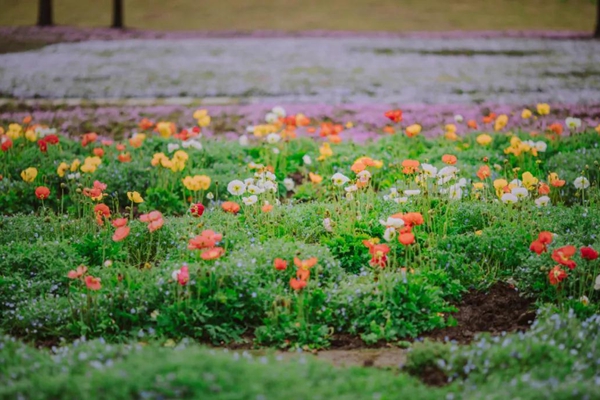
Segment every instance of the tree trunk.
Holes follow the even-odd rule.
[[[594,34],[594,38],[596,38],[600,39],[600,0],[597,0],[597,4],[596,21],[596,26]]]
[[[38,19],[37,26],[53,26],[52,4],[52,0],[39,0]]]
[[[114,0],[113,3],[113,20],[112,27],[115,28],[121,29],[124,27],[123,20],[123,0]]]

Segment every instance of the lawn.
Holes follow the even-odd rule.
[[[352,121],[331,114],[324,118],[274,108],[252,126],[233,121],[236,138],[208,134],[220,120],[203,109],[188,113],[175,123],[148,115],[117,140],[92,132],[67,136],[30,116],[0,123],[0,334],[0,396],[34,398],[129,398],[133,397],[246,398],[397,398],[398,392],[416,397],[519,398],[598,396],[600,259],[599,120],[559,117],[557,109],[546,104],[533,104],[515,114],[487,112],[472,118],[455,115],[437,126],[442,135],[426,138],[419,123],[407,122],[401,109],[382,112],[375,136],[360,144],[352,141]],[[268,349],[300,353],[347,347],[410,349],[391,371],[359,368],[340,369],[306,356],[260,355],[227,349]]]
[[[169,2],[153,0],[125,0],[125,18],[127,26],[141,29],[174,30],[267,30],[297,31],[302,30],[403,31],[490,30],[568,30],[592,32],[595,21],[595,2],[590,0],[497,0],[493,1],[475,0],[456,0],[451,2],[438,0],[391,0],[369,1],[364,0],[284,1],[249,0],[243,1],[231,0],[211,1],[174,0]],[[55,20],[57,24],[84,27],[111,26],[111,1],[55,0]],[[0,16],[0,25],[33,25],[36,21],[37,0],[3,0]]]

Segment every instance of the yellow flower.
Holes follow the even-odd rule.
[[[100,157],[96,156],[91,156],[93,157],[86,157],[84,160],[84,164],[88,164],[93,165],[97,167],[98,166],[102,163],[102,159]]]
[[[253,132],[254,136],[260,138],[268,135],[268,134],[276,132],[277,129],[275,125],[269,124],[264,124],[262,125],[258,125],[254,126]]]
[[[30,183],[34,181],[38,173],[37,169],[33,167],[29,167],[21,172],[21,176],[24,182]]]
[[[488,145],[492,142],[493,138],[490,135],[486,134],[479,134],[476,139],[477,143],[483,146],[487,146]]]
[[[135,191],[131,192],[127,192],[127,196],[130,201],[134,203],[143,203],[144,201],[139,192]]]
[[[199,110],[196,110],[193,115],[193,118],[197,120],[198,125],[201,127],[205,127],[209,125],[211,121],[211,117],[208,114],[207,110],[203,109]]]
[[[479,235],[478,236],[482,235],[483,231],[482,233],[482,230],[477,230],[476,232],[475,230],[475,235]]]
[[[81,161],[77,159],[75,159],[72,163],[70,167],[70,171],[72,172],[76,172],[79,168],[81,164]]]
[[[320,183],[323,179],[323,177],[319,175],[315,174],[311,172],[309,172],[309,178],[312,183]]]
[[[508,116],[505,114],[501,114],[496,118],[494,126],[495,131],[498,131],[503,129],[507,124],[508,120]]]
[[[446,124],[444,128],[446,132],[451,132],[455,133],[457,130],[457,128],[455,124]]]
[[[170,122],[160,122],[156,124],[156,128],[158,131],[161,137],[166,138],[168,138],[174,133],[173,130],[174,125]]]
[[[545,103],[540,103],[536,105],[537,111],[537,113],[540,115],[548,115],[550,112],[550,108],[549,104]]]
[[[422,128],[421,125],[417,124],[412,124],[405,129],[406,135],[409,137],[413,137],[417,135],[421,132]]]
[[[10,139],[14,140],[18,139],[21,135],[22,133],[22,129],[21,125],[15,123],[11,124],[10,124],[6,133],[6,134]]]
[[[89,163],[85,163],[80,167],[81,172],[88,173],[92,173],[96,171],[97,167],[96,165]]]
[[[445,136],[446,139],[452,141],[456,141],[458,138],[458,136],[455,131],[446,131],[444,136]]]
[[[184,151],[183,150],[179,150],[174,153],[173,158],[175,160],[187,161],[189,159],[189,155]]]
[[[525,119],[529,119],[532,115],[532,112],[528,109],[523,109],[521,114],[521,118]]]
[[[37,139],[37,135],[34,130],[30,129],[26,131],[25,136],[27,140],[31,142],[35,142]]]
[[[595,129],[596,132],[600,134],[600,123]]]
[[[508,184],[507,180],[503,179],[496,179],[493,183],[496,193],[498,197],[501,197],[503,193],[503,190]]]
[[[183,183],[186,188],[191,191],[206,190],[210,187],[211,180],[209,176],[203,175],[197,175],[195,176],[187,176],[183,179]]]
[[[69,168],[69,164],[65,163],[66,162],[61,162],[58,167],[57,169],[57,173],[60,178],[61,176],[61,178],[65,176],[66,172]]]
[[[522,182],[523,186],[529,190],[531,190],[535,188],[538,182],[538,179],[533,176],[530,172],[524,172],[522,176]]]
[[[333,151],[329,143],[323,143],[323,144],[319,149],[320,153],[320,157],[319,155],[318,160],[322,161],[329,157],[333,156]]]
[[[169,161],[171,165],[170,164],[170,168],[172,172],[176,172],[183,171],[184,168],[185,170],[185,160],[184,160],[177,158],[173,158],[173,160]]]
[[[482,182],[477,182],[473,183],[473,188],[476,190],[483,190],[485,188],[485,184]]]
[[[345,127],[348,129],[350,129],[354,127],[354,126],[353,122],[350,121],[346,123]]]

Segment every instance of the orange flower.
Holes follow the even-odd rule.
[[[269,204],[264,204],[261,209],[263,213],[268,213],[272,211],[273,207],[273,205]]]
[[[118,242],[123,240],[129,235],[130,231],[130,227],[126,226],[121,226],[116,229],[116,230],[112,237],[113,241]]]
[[[71,279],[77,279],[83,276],[87,271],[87,267],[83,265],[80,265],[74,270],[69,271],[67,277]]]
[[[482,165],[477,172],[477,177],[482,180],[486,180],[485,179],[490,177],[491,175],[491,170],[489,166],[485,165]]]
[[[309,178],[312,183],[318,184],[318,183],[322,182],[323,178],[322,176],[315,174],[311,172],[309,172]]]
[[[123,163],[127,163],[132,161],[132,158],[130,153],[126,152],[124,153],[120,153],[118,156],[118,160]]]
[[[563,129],[564,129],[561,123],[557,122],[555,122],[548,127],[549,130],[557,135],[561,135],[563,133]]]
[[[31,123],[32,119],[32,117],[33,116],[29,115],[23,118],[23,124],[27,125],[27,124]]]
[[[127,225],[127,219],[125,218],[120,218],[113,220],[112,224],[114,228],[119,228]]]
[[[41,187],[37,187],[35,191],[35,195],[38,199],[43,200],[49,197],[50,193],[50,189],[44,186],[39,186]]]
[[[404,231],[406,232],[401,232],[398,237],[399,242],[404,245],[407,246],[414,243],[415,242],[415,238],[413,233],[409,231]]]
[[[229,213],[236,214],[240,211],[240,205],[235,202],[231,201],[227,201],[223,203],[222,204],[222,208],[225,212]]]
[[[550,271],[548,275],[549,281],[551,285],[557,285],[562,281],[567,278],[567,272],[565,271],[557,265]]]
[[[471,119],[467,121],[467,126],[472,129],[478,129],[478,125],[476,121]]]
[[[100,203],[101,204],[97,204],[94,208],[94,213],[96,217],[96,221],[98,225],[103,226],[104,224],[104,218],[110,218],[111,213],[109,208],[107,205]]]
[[[543,183],[542,183],[539,185],[538,192],[540,195],[546,195],[550,193],[550,188],[547,184]]]
[[[290,281],[290,285],[293,290],[298,291],[302,290],[307,284],[308,283],[304,280],[292,278]]]
[[[202,253],[201,254],[201,258],[205,260],[212,260],[217,259],[224,255],[225,251],[223,248],[219,247],[214,247],[212,248],[207,250]]]
[[[403,220],[405,224],[406,227],[411,227],[421,225],[424,223],[424,219],[421,213],[417,212],[411,212],[404,214],[404,215],[400,213],[392,215],[393,218],[399,218]]]
[[[274,261],[274,267],[277,271],[278,270],[282,271],[287,269],[287,262],[284,260],[280,258],[276,258]]]
[[[453,155],[447,154],[446,154],[442,156],[442,161],[447,164],[449,165],[453,165],[456,164],[457,160],[457,157]]]
[[[94,148],[93,150],[93,154],[98,157],[103,157],[105,152],[104,151],[102,148]]]
[[[215,247],[216,243],[222,240],[222,234],[215,232],[211,230],[205,230],[199,235],[189,240],[188,249],[190,250],[210,248]]]
[[[90,143],[94,142],[96,141],[98,137],[96,133],[92,132],[91,133],[87,133],[82,136],[82,146],[85,147]]]
[[[484,116],[482,120],[484,124],[490,123],[496,119],[496,114],[494,113],[490,113],[488,116]]]
[[[372,256],[371,260],[369,262],[371,266],[378,266],[383,269],[387,263],[387,255],[390,251],[390,247],[385,244],[376,244],[369,248],[369,251]]]
[[[390,120],[395,123],[398,123],[402,121],[403,117],[402,112],[399,108],[395,110],[391,110],[384,113],[385,117],[386,117]]]
[[[146,130],[150,129],[154,127],[154,122],[146,118],[143,118],[138,125],[141,130]]]
[[[333,134],[328,136],[328,140],[332,143],[337,144],[341,143],[342,140],[340,136],[336,134]]]
[[[308,270],[314,266],[318,262],[318,258],[314,257],[305,260],[301,260],[297,257],[294,258],[294,263],[299,269]]]
[[[539,233],[538,238],[539,241],[544,244],[548,244],[552,243],[553,238],[553,234],[551,232],[547,231],[543,231]]]
[[[85,277],[85,283],[87,288],[91,290],[96,291],[101,289],[101,279],[89,275]]]
[[[351,166],[351,170],[356,174],[366,169],[367,166],[362,162],[361,161],[357,161]]]
[[[391,135],[394,134],[395,134],[395,130],[392,126],[388,125],[387,125],[383,128],[383,132],[384,132]]]
[[[408,159],[402,162],[403,172],[405,174],[409,174],[416,173],[420,164],[420,162],[416,160],[412,160]]]

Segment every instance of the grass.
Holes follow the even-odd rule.
[[[595,2],[590,0],[497,0],[493,1],[477,0],[458,0],[450,2],[439,0],[382,0],[378,1],[362,0],[306,0],[247,0],[243,1],[233,0],[209,1],[173,0],[168,2],[155,0],[126,0],[125,5],[125,22],[128,27],[144,29],[169,30],[258,30],[263,29],[287,31],[312,30],[397,31],[496,30],[563,30],[592,31],[594,26]],[[111,21],[111,1],[100,2],[88,0],[59,0],[54,2],[55,24],[83,27],[108,27]],[[37,14],[37,0],[3,0],[0,26],[34,25]]]

